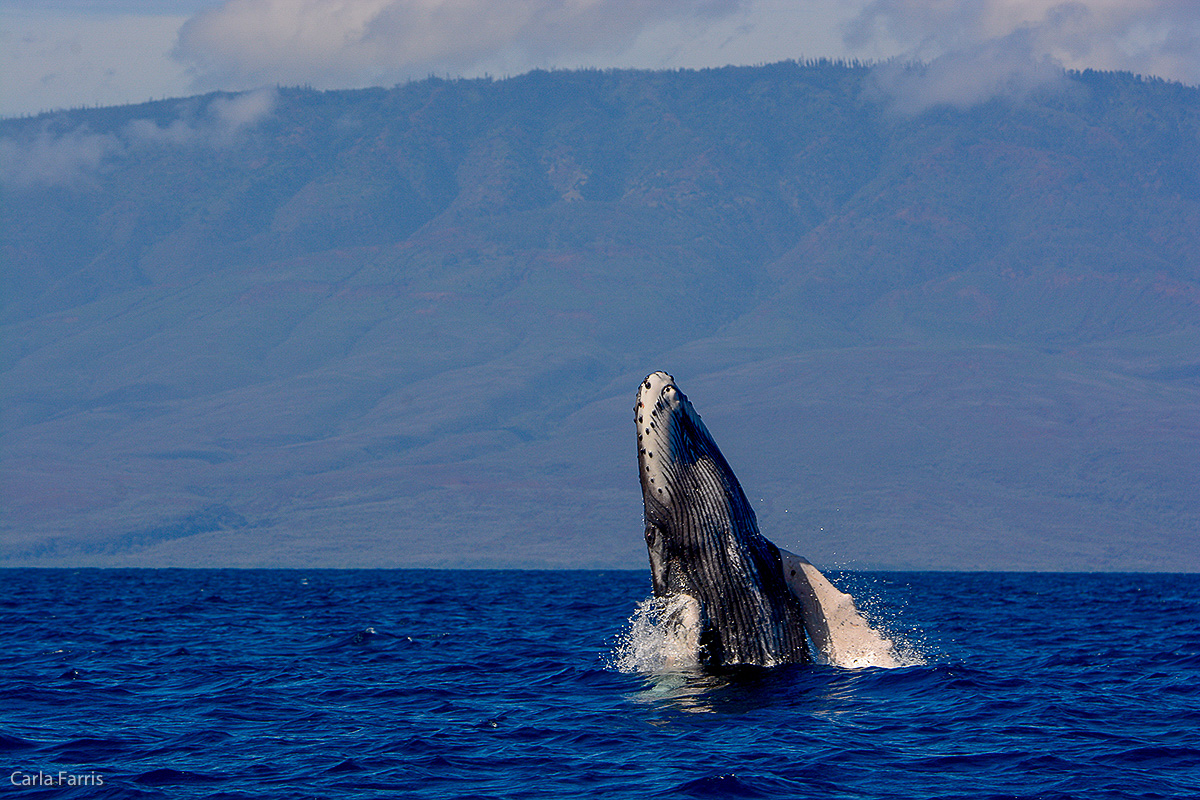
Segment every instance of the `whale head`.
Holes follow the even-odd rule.
[[[755,516],[737,479],[694,407],[669,374],[655,371],[640,384],[634,411],[637,432],[639,476],[643,495],[646,538],[654,593],[660,597],[689,596],[699,604],[698,633],[701,663],[713,666],[744,664],[766,665],[809,660],[800,607],[784,584],[779,550],[760,534]]]
[[[678,494],[705,476],[689,474],[695,471],[710,472],[697,466],[703,460],[723,459],[706,428],[684,393],[680,391],[669,374],[660,371],[651,374],[640,385],[635,408],[635,421],[637,428],[639,471],[647,513],[654,512],[655,517],[668,517],[674,499],[681,499]],[[713,476],[719,480],[722,473],[733,474],[726,465]]]

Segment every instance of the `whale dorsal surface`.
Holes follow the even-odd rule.
[[[674,603],[690,627],[698,662],[710,669],[742,665],[769,666],[812,661],[815,653],[824,660],[845,666],[894,666],[889,642],[877,634],[859,614],[850,596],[837,590],[809,561],[779,548],[760,534],[756,518],[737,479],[692,405],[667,372],[654,372],[640,384],[635,407],[639,472],[644,504],[645,528],[654,595]]]

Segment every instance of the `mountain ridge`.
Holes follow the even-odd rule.
[[[1075,73],[1064,90],[905,117],[889,107],[865,66],[784,64],[691,72],[541,72],[499,81],[424,81],[402,87],[334,92],[282,89],[0,121],[0,176],[4,176],[3,453],[3,563],[286,566],[640,566],[640,504],[625,424],[633,386],[652,369],[671,370],[713,428],[773,539],[818,561],[911,568],[1200,569],[1200,505],[1189,486],[1200,485],[1200,90],[1110,73]]]

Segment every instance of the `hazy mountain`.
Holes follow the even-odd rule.
[[[539,72],[501,81],[426,81],[388,90],[321,92],[299,89],[203,97],[0,121],[3,226],[1,563],[307,566],[641,566],[645,563],[631,413],[637,381],[655,368],[674,373],[741,477],[768,537],[825,565],[915,568],[1200,570],[1200,90],[1120,74],[1082,73],[1035,94],[905,116],[865,67],[786,64],[692,72]]]

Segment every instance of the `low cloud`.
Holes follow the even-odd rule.
[[[0,138],[0,182],[12,188],[22,189],[55,186],[84,187],[93,183],[105,160],[122,148],[116,136],[91,133],[83,129],[78,129],[61,134],[55,134],[43,128],[33,138],[22,141],[10,138]]]
[[[964,110],[996,97],[1021,99],[1040,91],[1057,90],[1067,85],[1066,73],[1058,62],[1030,47],[1025,36],[1019,33],[945,54],[926,64],[912,64],[894,61],[877,66],[872,74],[873,86],[889,98],[893,110],[912,116],[934,106],[949,106]]]
[[[650,25],[675,19],[719,18],[735,11],[742,0],[435,0],[227,0],[218,7],[197,14],[182,27],[174,55],[190,66],[200,86],[239,86],[279,83],[329,87],[387,83],[439,72],[464,73],[489,64],[510,62],[529,66],[619,49],[629,44]]]
[[[55,116],[24,136],[0,138],[0,183],[15,190],[58,186],[81,189],[94,188],[107,163],[125,155],[132,149],[158,146],[225,147],[234,144],[238,137],[266,118],[275,107],[276,90],[264,89],[228,96],[216,96],[199,105],[194,101],[183,101],[178,105],[176,118],[164,124],[145,118],[134,119],[115,133],[95,133],[84,127],[61,131],[53,128],[66,117]]]
[[[275,89],[261,89],[226,97],[213,97],[199,113],[192,111],[189,104],[185,104],[178,118],[163,126],[149,119],[138,119],[128,123],[123,132],[126,140],[133,144],[224,147],[232,144],[241,133],[255,125],[269,115],[275,106],[277,95]]]
[[[893,65],[880,70],[880,84],[893,93],[899,109],[914,113],[937,104],[968,106],[999,96],[1019,95],[1060,82],[1062,68],[1122,70],[1200,85],[1200,3],[1193,0],[872,0],[845,30],[846,46],[860,51],[890,47],[903,52],[905,58],[926,64],[926,68],[901,70]]]

